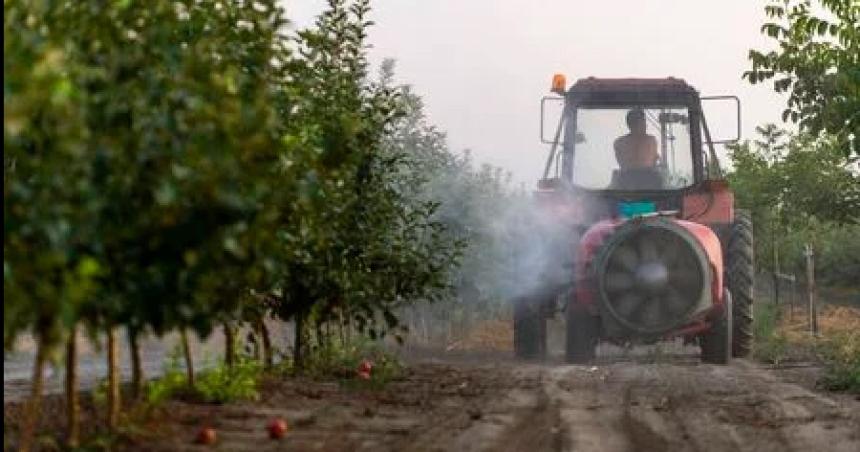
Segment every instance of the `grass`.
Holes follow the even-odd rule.
[[[823,305],[819,313],[819,334],[815,337],[808,332],[807,319],[803,313],[796,313],[792,317],[772,303],[758,303],[756,307],[754,325],[755,342],[754,355],[756,359],[778,366],[793,355],[808,355],[824,364],[824,372],[818,383],[823,389],[860,394],[860,309],[846,306]]]
[[[258,389],[260,381],[263,375],[263,367],[259,362],[244,356],[239,356],[233,366],[227,366],[221,359],[214,365],[196,374],[194,387],[189,387],[185,371],[181,364],[178,353],[172,353],[167,363],[162,377],[148,383],[146,390],[146,400],[149,405],[156,406],[169,399],[178,397],[201,401],[205,403],[226,403],[242,400],[256,400],[259,396]]]
[[[206,369],[196,375],[194,387],[189,387],[180,354],[176,351],[168,358],[163,376],[147,383],[145,400],[150,407],[157,406],[168,400],[177,398],[206,403],[227,403],[243,400],[257,400],[260,396],[259,392],[260,382],[267,373],[261,363],[247,356],[239,356],[232,367],[227,367],[221,359],[213,366],[200,366]],[[301,375],[316,379],[337,379],[345,387],[379,389],[391,381],[401,378],[405,371],[404,365],[376,342],[364,339],[358,339],[347,345],[333,342],[326,346],[314,349],[305,359]],[[273,372],[284,376],[294,376],[298,373],[290,359],[283,359]],[[358,367],[363,360],[371,361],[373,367],[368,380],[358,379]]]
[[[200,374],[195,386],[203,400],[210,403],[225,403],[240,400],[255,400],[259,399],[258,387],[263,371],[263,367],[259,362],[252,360],[240,360],[231,367],[225,365],[221,363],[212,369]]]
[[[755,345],[753,349],[754,357],[759,360],[777,366],[787,358],[789,345],[786,337],[778,328],[781,318],[781,312],[776,304],[770,303],[758,303],[754,305],[754,315],[753,332]]]
[[[293,362],[289,359],[283,360],[279,367],[281,372],[287,375],[293,375],[300,374],[310,378],[326,380],[331,379],[339,380],[343,386],[350,388],[369,388],[380,389],[391,381],[399,379],[404,375],[405,369],[403,364],[377,342],[366,339],[357,339],[348,344],[343,344],[334,341],[323,347],[316,348],[304,360],[303,367],[300,371],[294,368]],[[369,380],[358,379],[358,367],[365,359],[373,365]]]
[[[819,349],[827,364],[825,374],[819,382],[821,386],[829,390],[850,392],[856,394],[860,394],[860,331],[843,332],[835,334],[821,342]]]

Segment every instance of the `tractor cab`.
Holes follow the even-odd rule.
[[[644,200],[653,203],[654,209],[683,212],[684,196],[700,191],[707,185],[710,192],[714,182],[723,180],[714,145],[735,140],[716,141],[712,139],[708,124],[702,112],[702,100],[733,100],[737,103],[739,128],[739,101],[735,96],[701,97],[695,89],[682,80],[673,78],[657,79],[606,79],[590,78],[580,79],[566,90],[564,76],[556,75],[553,80],[553,92],[560,96],[545,97],[542,101],[542,141],[551,145],[538,189],[553,191],[561,189],[605,198],[610,201],[625,200],[629,201]],[[554,102],[563,105],[551,138],[544,137],[544,124],[547,120],[547,105]]]

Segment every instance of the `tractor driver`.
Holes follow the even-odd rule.
[[[614,142],[615,155],[621,170],[649,168],[654,168],[659,158],[657,141],[655,137],[646,133],[646,123],[645,112],[638,107],[629,111],[626,116],[626,122],[631,132],[618,138]]]

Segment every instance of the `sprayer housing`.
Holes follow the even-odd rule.
[[[574,269],[575,290],[571,302],[585,307],[591,314],[599,316],[607,338],[623,342],[651,342],[671,335],[687,325],[710,318],[722,312],[722,280],[723,266],[719,240],[708,227],[668,217],[653,216],[622,220],[606,220],[593,225],[583,236],[577,251],[579,258]]]

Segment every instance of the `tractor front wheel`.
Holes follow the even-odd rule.
[[[547,334],[546,329],[546,319],[541,301],[528,297],[522,297],[514,300],[514,345],[515,357],[523,359],[544,359],[546,355]]]

